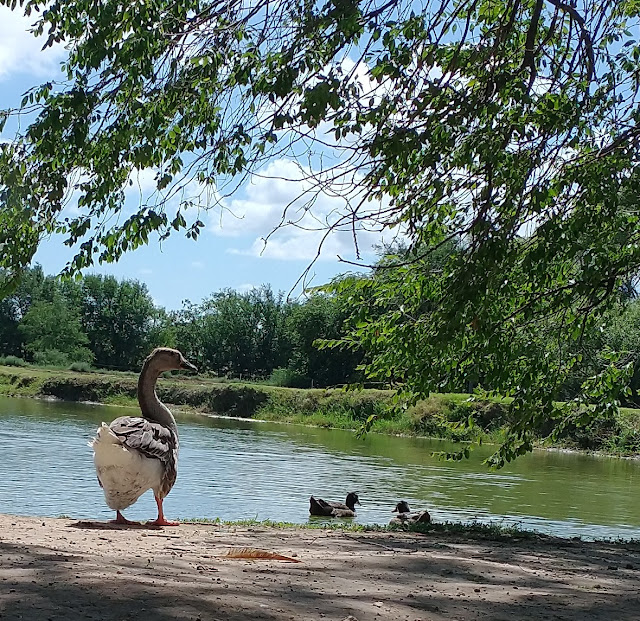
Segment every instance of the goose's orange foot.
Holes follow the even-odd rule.
[[[174,521],[170,521],[163,517],[162,519],[158,518],[155,520],[147,522],[147,525],[162,526],[176,526],[180,525],[180,522]]]
[[[168,520],[164,517],[163,508],[163,499],[155,495],[155,498],[158,510],[158,516],[156,520],[148,523],[149,525],[162,526],[178,526],[180,522],[173,522]]]
[[[140,522],[128,520],[122,515],[120,511],[117,511],[116,518],[115,520],[111,520],[110,523],[114,524],[131,525],[140,525]]]

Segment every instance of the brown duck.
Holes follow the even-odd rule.
[[[406,501],[399,501],[393,511],[399,514],[390,520],[390,525],[403,525],[421,523],[431,523],[431,516],[427,510],[416,512],[411,512],[409,505]]]

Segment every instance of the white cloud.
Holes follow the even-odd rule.
[[[250,283],[245,283],[239,285],[235,287],[235,290],[239,293],[247,293],[253,290],[259,288],[255,285]]]
[[[36,38],[28,31],[39,17],[35,12],[27,18],[21,13],[19,7],[14,11],[4,6],[0,6],[0,81],[5,80],[10,76],[17,74],[28,74],[42,78],[53,75],[58,69],[59,64],[66,54],[62,44],[56,44],[45,50],[41,50],[46,40],[46,36]]]
[[[216,235],[235,237],[252,233],[260,233],[265,236],[282,220],[283,212],[287,207],[287,219],[298,221],[304,214],[304,200],[298,197],[311,190],[311,182],[303,180],[305,173],[294,161],[282,159],[272,162],[262,169],[254,179],[243,187],[245,198],[234,198],[224,203],[223,213],[212,220],[213,231]]]
[[[334,259],[337,255],[353,257],[356,253],[353,232],[348,218],[349,204],[360,199],[361,193],[356,184],[357,178],[342,179],[339,187],[324,186],[322,191],[317,190],[317,181],[309,178],[310,171],[291,160],[281,159],[271,162],[242,188],[244,198],[235,198],[223,202],[221,213],[211,214],[208,227],[215,235],[233,238],[250,238],[249,246],[229,248],[229,253],[283,260],[313,260],[321,249],[319,259]],[[372,245],[380,242],[381,236],[378,231],[369,231],[357,226],[357,245],[364,254],[370,253]]]
[[[205,265],[202,261],[192,261],[191,263],[191,267],[199,270],[204,269]]]
[[[157,178],[157,170],[150,168],[141,169],[134,169],[129,176],[129,183],[125,190],[125,195],[127,199],[132,199],[136,200],[140,203],[147,201],[152,194],[156,191],[157,185],[156,176]]]
[[[231,249],[227,252],[233,254],[246,255],[281,260],[312,260],[317,257],[320,259],[333,260],[338,256],[344,257],[351,256],[355,253],[354,237],[346,231],[337,231],[324,238],[325,233],[321,231],[306,231],[294,228],[280,230],[278,235],[271,238],[266,242],[261,238],[256,238],[249,249]],[[371,233],[360,232],[358,236],[359,246],[368,254],[374,244],[379,242],[379,236]]]

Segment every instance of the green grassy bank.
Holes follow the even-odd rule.
[[[202,413],[348,429],[359,428],[370,416],[375,416],[371,431],[381,433],[429,436],[464,441],[480,438],[487,442],[499,441],[506,419],[506,408],[499,402],[468,401],[468,394],[437,394],[405,410],[393,407],[391,391],[378,390],[346,391],[339,389],[290,389],[258,384],[226,383],[213,378],[185,375],[159,379],[157,393],[165,403]],[[136,406],[137,373],[78,372],[56,369],[8,367],[0,366],[0,395],[56,398],[72,401],[89,401],[117,405]],[[640,410],[622,409],[617,420],[598,421],[586,429],[574,432],[563,439],[562,447],[595,450],[613,454],[628,455],[640,453]],[[472,429],[454,424],[466,420],[471,413],[478,424]]]

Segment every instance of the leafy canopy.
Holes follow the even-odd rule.
[[[353,228],[355,241],[360,227],[401,230],[410,244],[408,255],[388,269],[389,276],[341,286],[353,313],[354,332],[343,344],[368,350],[370,376],[396,378],[406,390],[421,396],[471,375],[500,395],[513,396],[513,431],[494,459],[497,464],[531,448],[529,431],[541,417],[562,424],[613,408],[627,372],[613,361],[603,374],[582,386],[577,397],[601,404],[596,410],[558,409],[552,405],[558,386],[577,361],[572,345],[637,271],[640,264],[637,189],[640,44],[631,35],[638,28],[640,4],[637,0],[424,0],[328,0],[272,3],[267,0],[143,0],[135,3],[77,0],[54,3],[26,0],[19,5],[37,19],[36,31],[70,48],[60,81],[42,85],[27,94],[20,109],[5,112],[5,120],[24,114],[30,122],[0,153],[0,264],[15,278],[32,257],[42,236],[60,232],[78,252],[67,270],[70,274],[97,261],[112,261],[157,234],[163,238],[174,228],[196,238],[201,230],[200,210],[212,207],[275,156],[300,160],[309,180],[304,192],[310,210],[318,192],[335,192],[345,199],[345,210],[327,223],[328,228]],[[136,170],[155,170],[157,191],[132,213],[123,211],[124,191]],[[443,265],[432,271],[427,254],[451,241],[460,249]],[[540,330],[553,331],[565,355],[549,357],[536,339]],[[77,197],[79,210],[69,215],[62,209],[72,194]],[[283,205],[283,226],[297,218]]]

